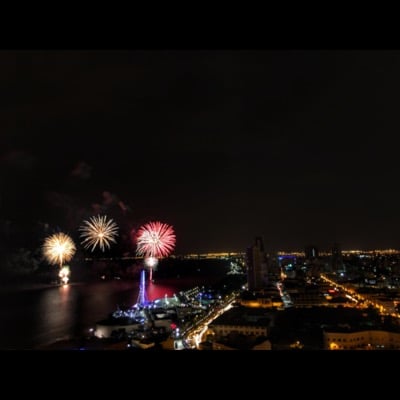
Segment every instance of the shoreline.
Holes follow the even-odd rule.
[[[0,294],[6,294],[16,292],[14,293],[31,290],[39,290],[57,287],[63,287],[64,285],[56,283],[6,283],[0,285]],[[164,278],[166,277],[158,278],[157,277],[153,280],[153,284],[167,285],[173,283],[182,286],[190,285],[193,279],[204,280],[204,284],[208,284],[212,285],[219,281],[222,278],[219,276],[212,275],[210,276],[185,276],[178,278],[172,277]],[[73,286],[105,282],[102,280],[95,280],[93,281],[84,281],[70,282],[67,286]],[[135,283],[138,281],[130,279],[126,280],[122,279],[118,281]]]
[[[0,285],[0,294],[6,294],[14,292],[16,293],[19,292],[31,290],[38,290],[57,287],[61,287],[65,285],[60,284],[52,283],[45,284],[47,283],[22,283],[20,284],[8,284]],[[71,282],[73,283],[68,283],[68,285],[74,286],[81,285],[85,284],[85,282]]]

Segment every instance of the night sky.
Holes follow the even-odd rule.
[[[400,51],[315,51],[242,51],[236,50],[190,51],[4,51],[0,53],[0,167],[1,174],[0,221],[20,227],[22,233],[39,224],[70,233],[76,231],[82,220],[98,212],[110,213],[126,230],[136,229],[144,222],[159,220],[173,226],[177,237],[176,253],[219,251],[243,251],[254,242],[255,236],[262,236],[268,250],[301,250],[309,243],[328,250],[336,241],[345,249],[400,248],[400,163],[398,141],[400,130]]]

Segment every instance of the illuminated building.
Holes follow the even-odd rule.
[[[139,288],[139,292],[137,301],[137,305],[141,307],[142,307],[146,306],[149,303],[148,300],[145,285],[145,270],[143,269],[141,273],[140,284]]]
[[[352,331],[341,329],[335,329],[333,330],[323,332],[324,346],[324,350],[370,350],[385,349],[387,350],[400,349],[400,333],[381,330],[356,330]]]

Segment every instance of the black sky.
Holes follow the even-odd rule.
[[[337,241],[345,248],[400,248],[399,215],[400,191],[398,182],[400,169],[397,140],[400,129],[400,51],[337,50],[279,51],[200,50],[192,51],[0,51],[0,124],[1,206],[2,219],[24,225],[46,222],[53,227],[70,231],[95,209],[94,204],[104,205],[103,192],[110,192],[115,204],[125,207],[121,215],[134,227],[155,218],[173,225],[177,236],[176,253],[231,250],[242,251],[253,242],[255,236],[263,235],[267,249],[297,250],[310,242],[328,250]]]

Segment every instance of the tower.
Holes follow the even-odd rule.
[[[318,248],[314,245],[306,245],[305,248],[304,253],[305,251],[305,257],[307,260],[311,260],[315,259],[319,257],[319,253]]]
[[[145,272],[144,268],[141,272],[140,281],[139,292],[137,301],[137,305],[141,307],[142,307],[148,304],[148,300],[145,285]]]
[[[246,258],[248,274],[248,289],[252,291],[261,289],[264,285],[264,277],[267,273],[267,262],[264,247],[263,241],[261,237],[256,237],[254,245],[248,248],[246,254]]]
[[[343,260],[341,251],[340,246],[338,243],[334,243],[333,247],[332,248],[331,267],[332,271],[335,272],[342,271],[343,269]]]

